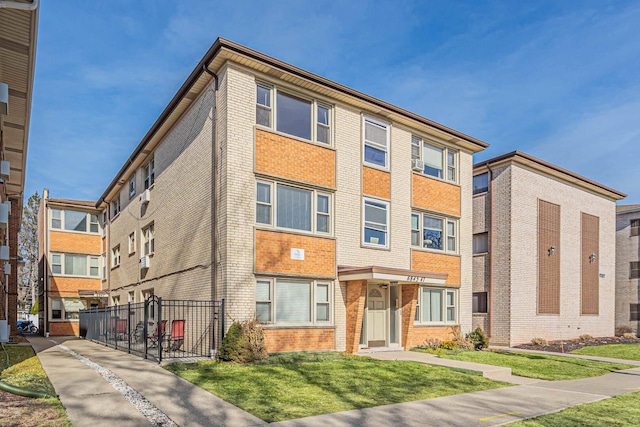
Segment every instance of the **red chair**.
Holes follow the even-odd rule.
[[[116,333],[119,338],[120,339],[124,339],[124,338],[128,333],[128,323],[127,319],[117,319],[116,328]]]
[[[168,339],[166,339],[167,343],[167,351],[170,350],[174,351],[179,350],[182,345],[184,340],[185,320],[181,319],[177,320],[173,320],[171,323],[171,330]]]
[[[162,320],[161,323],[160,332],[158,331],[157,324],[156,326],[154,322],[154,329],[149,337],[150,344],[149,347],[157,347],[158,345],[159,336],[165,337],[165,332],[166,328],[167,320]],[[149,327],[151,327],[151,325],[152,321],[149,321]],[[148,331],[149,334],[152,331]]]

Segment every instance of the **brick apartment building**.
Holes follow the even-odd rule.
[[[107,303],[107,294],[101,290],[105,263],[102,259],[103,247],[102,227],[99,222],[99,213],[94,202],[49,198],[49,190],[44,188],[38,218],[39,276],[39,323],[42,334],[61,335],[79,335],[79,310],[93,307],[104,307]]]
[[[21,222],[29,124],[31,111],[38,19],[38,9],[33,9],[38,5],[8,3],[0,11],[0,339],[8,338],[8,331],[12,335],[16,333],[17,311],[17,278],[18,256],[17,235]]]
[[[574,338],[584,334],[595,336],[612,336],[614,332],[615,304],[615,202],[626,196],[622,193],[521,152],[515,151],[474,165],[473,190],[473,325],[479,324],[489,333],[492,344],[517,345],[538,337],[550,340]]]
[[[624,205],[617,206],[616,219],[616,309],[615,327],[629,327],[637,335],[640,331],[640,212],[640,205]]]
[[[429,338],[449,338],[452,326],[471,329],[472,238],[472,156],[488,144],[412,113],[222,38],[214,43],[122,167],[96,204],[105,233],[106,281],[102,282],[112,305],[146,300],[151,294],[174,299],[224,299],[228,321],[256,317],[265,323],[268,351],[309,350],[357,351],[363,347],[411,347]]]

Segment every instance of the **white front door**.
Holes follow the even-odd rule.
[[[371,285],[368,287],[367,302],[367,322],[366,326],[367,336],[367,345],[370,347],[379,347],[386,346],[387,332],[386,321],[387,317],[386,290],[377,285]]]

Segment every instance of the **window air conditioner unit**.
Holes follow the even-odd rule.
[[[424,169],[424,161],[420,159],[412,159],[412,170],[422,172]]]
[[[10,162],[8,161],[0,161],[0,179],[2,179],[6,181],[8,181],[10,177]]]
[[[7,275],[11,275],[11,264],[7,262],[5,263],[4,264],[4,274]]]
[[[9,261],[10,256],[9,251],[9,246],[5,246],[7,245],[3,246],[0,246],[0,260],[5,261]]]
[[[8,115],[9,101],[9,96],[8,85],[9,84],[0,82],[0,115]]]
[[[9,206],[5,203],[0,203],[0,229],[6,229],[8,225],[9,215]]]
[[[150,191],[151,190],[147,189],[145,191],[141,193],[140,199],[143,205],[149,203],[150,199]]]
[[[150,258],[148,255],[140,258],[140,270],[147,269],[150,267]]]

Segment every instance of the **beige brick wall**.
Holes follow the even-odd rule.
[[[615,315],[615,327],[628,326],[637,334],[639,330],[639,321],[630,321],[630,304],[636,304],[640,303],[640,279],[630,279],[630,262],[635,262],[640,261],[640,236],[631,236],[630,229],[630,223],[631,219],[640,219],[640,210],[632,213],[618,213],[616,220],[616,292]]]

